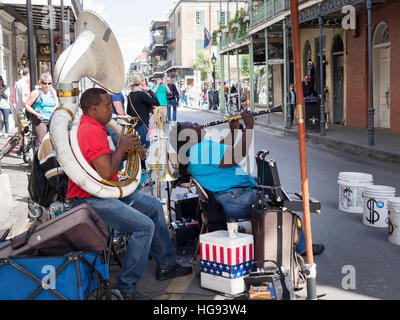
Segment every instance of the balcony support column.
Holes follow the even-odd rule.
[[[267,28],[264,29],[265,47],[265,54],[266,68],[265,72],[266,82],[266,108],[269,108],[269,49],[268,32]],[[267,124],[270,124],[270,116],[268,113],[266,119],[267,120]]]
[[[250,103],[251,111],[254,111],[254,67],[254,40],[252,36],[250,36],[249,54],[250,58]]]
[[[220,108],[219,108],[221,113],[224,114],[225,114],[225,96],[224,91],[225,85],[225,81],[224,62],[224,54],[220,54],[220,84],[221,82],[220,89],[219,97]]]
[[[231,93],[231,74],[230,69],[231,71],[230,66],[230,53],[228,50],[227,55],[227,62],[228,78],[228,102],[229,104]]]
[[[283,23],[283,38],[284,58],[284,93],[283,104],[284,106],[283,111],[284,115],[283,120],[283,124],[286,122],[287,116],[290,112],[288,108],[289,107],[288,98],[288,84],[287,69],[287,65],[286,61],[288,60],[288,48],[286,20],[284,18]]]
[[[240,111],[241,101],[241,89],[240,91],[241,86],[240,69],[240,60],[239,51],[240,50],[236,49],[236,55],[237,73],[237,81],[238,99],[238,106]]]

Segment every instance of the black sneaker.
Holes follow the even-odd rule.
[[[123,296],[124,300],[152,300],[152,298],[148,296],[142,294],[137,291],[132,292],[134,293],[121,292],[122,296]]]
[[[313,254],[315,256],[319,255],[323,253],[325,249],[325,246],[322,244],[312,244]],[[302,253],[301,256],[306,256],[306,251]]]
[[[177,277],[184,276],[192,273],[192,267],[190,266],[183,266],[179,264],[176,264],[176,265],[164,268],[158,266],[156,272],[156,279],[159,280],[166,280],[171,279]]]

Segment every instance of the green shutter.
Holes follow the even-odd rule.
[[[177,20],[178,18],[178,29],[180,27],[181,23],[181,14],[179,11],[178,16]]]
[[[200,60],[199,59],[198,54],[200,50],[204,49],[204,40],[196,40],[196,61]]]
[[[228,16],[226,24],[228,24],[231,20],[231,13],[230,10],[227,14],[227,18]]]
[[[217,26],[221,25],[221,12],[219,11],[217,11],[217,25],[216,23]]]

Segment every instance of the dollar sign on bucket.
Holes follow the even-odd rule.
[[[367,207],[369,211],[369,217],[366,218],[366,219],[369,223],[373,225],[377,222],[379,221],[380,216],[378,212],[376,211],[375,210],[375,206],[377,203],[377,202],[374,198],[370,198],[367,203]]]

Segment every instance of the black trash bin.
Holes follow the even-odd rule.
[[[210,90],[208,93],[208,102],[209,110],[218,110],[219,104],[219,94],[218,90]]]
[[[320,98],[315,96],[309,96],[304,98],[305,106],[305,129],[311,131],[319,131],[320,129],[320,123],[321,119],[320,115]]]

